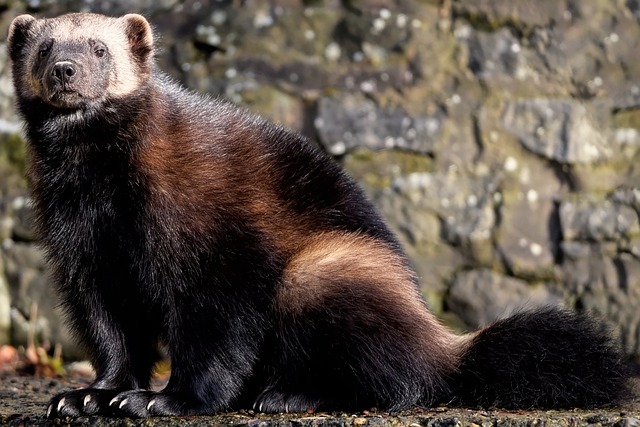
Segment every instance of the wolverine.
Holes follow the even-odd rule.
[[[373,408],[388,411],[440,403],[478,407],[525,408],[563,408],[614,405],[627,396],[628,378],[620,351],[603,325],[585,316],[554,307],[522,312],[473,333],[458,336],[439,323],[418,293],[418,280],[401,246],[356,183],[311,141],[229,103],[188,92],[155,67],[153,30],[145,18],[133,13],[118,18],[80,12],[45,20],[22,14],[12,21],[7,39],[19,112],[25,123],[30,179],[38,229],[53,273],[53,280],[72,330],[88,352],[97,374],[91,387],[61,393],[53,398],[46,409],[48,418],[89,415],[125,416],[198,415],[245,408],[263,412],[358,411]],[[171,360],[171,376],[163,391],[150,391],[148,383],[163,347]]]

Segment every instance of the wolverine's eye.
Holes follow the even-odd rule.
[[[38,53],[40,59],[41,58],[46,58],[49,54],[52,48],[54,42],[53,38],[45,41],[40,45]]]
[[[39,56],[40,58],[44,58],[47,57],[51,49],[49,46],[44,46],[40,48],[39,52]]]
[[[94,53],[96,57],[101,58],[105,56],[107,52],[106,46],[102,43],[98,41],[92,40],[90,42]]]

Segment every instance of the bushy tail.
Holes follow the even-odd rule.
[[[605,327],[587,316],[558,309],[547,308],[542,310],[521,313],[500,321],[478,333],[470,342],[462,358],[459,371],[450,383],[453,396],[452,403],[460,406],[511,408],[563,408],[607,406],[617,404],[630,398],[629,380],[620,350]]]

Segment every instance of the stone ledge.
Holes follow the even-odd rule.
[[[265,415],[248,412],[228,413],[212,416],[184,417],[162,417],[138,420],[96,417],[83,417],[75,419],[45,420],[44,415],[47,400],[61,390],[85,386],[89,380],[85,378],[76,379],[70,378],[63,379],[37,378],[30,376],[0,375],[0,426],[27,426],[31,427],[60,426],[120,426],[133,427],[164,426],[197,427],[204,426],[289,427],[486,427],[537,427],[550,426],[569,427],[592,426],[615,427],[640,427],[640,399],[623,407],[606,409],[557,411],[488,411],[441,407],[430,410],[418,409],[391,414],[374,412],[353,414],[334,413]]]

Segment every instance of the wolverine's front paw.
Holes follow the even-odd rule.
[[[285,394],[273,389],[265,389],[258,397],[254,403],[253,409],[256,411],[266,413],[302,413],[310,410],[314,410],[319,406],[320,402],[311,399],[303,395],[289,394]]]
[[[199,409],[200,405],[177,395],[164,392],[155,392],[144,390],[134,390],[121,393],[116,396],[109,402],[113,413],[119,416],[137,418],[152,416],[171,416],[194,415],[203,412]]]
[[[86,388],[67,392],[60,393],[50,401],[47,409],[47,418],[72,417],[95,415],[105,415],[111,413],[109,403],[119,392],[115,390]]]

